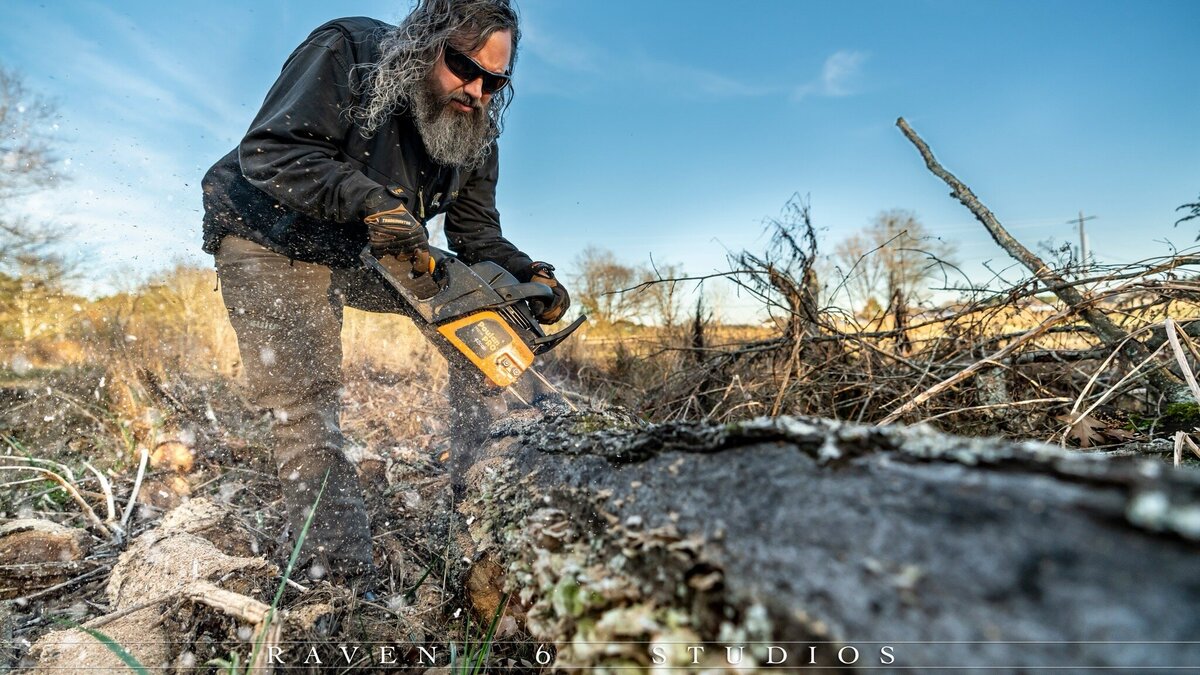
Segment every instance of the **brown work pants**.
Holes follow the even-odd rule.
[[[371,271],[341,269],[295,261],[248,240],[227,235],[215,256],[221,294],[237,337],[247,386],[254,404],[271,411],[274,458],[285,498],[293,541],[297,538],[324,482],[324,489],[298,559],[319,575],[326,572],[338,579],[354,579],[372,570],[371,538],[366,510],[354,466],[345,458],[339,419],[342,388],[341,337],[343,306],[413,315],[404,300]],[[451,435],[461,444],[480,441],[488,420],[481,377],[452,361],[448,391],[451,407]],[[418,319],[416,323],[429,338],[431,331]]]

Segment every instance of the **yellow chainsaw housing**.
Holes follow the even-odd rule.
[[[533,362],[534,354],[507,322],[497,312],[483,311],[437,326],[438,331],[456,348],[461,352],[497,387],[507,387],[517,380]]]

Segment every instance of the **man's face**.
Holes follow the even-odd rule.
[[[439,59],[432,70],[430,85],[436,95],[443,100],[449,99],[446,105],[453,111],[464,114],[485,110],[493,95],[483,92],[482,78],[477,78],[470,82],[464,82],[448,69],[443,59]],[[511,40],[511,31],[501,30],[491,34],[477,51],[466,54],[487,70],[497,73],[505,73],[508,69],[512,51]]]
[[[424,84],[411,100],[419,132],[432,158],[444,165],[473,169],[481,165],[488,154],[490,145],[499,131],[489,114],[489,106],[493,96],[483,91],[483,78],[479,77],[466,83],[449,69],[441,57],[426,76]],[[482,67],[493,72],[507,72],[512,50],[510,30],[492,33],[475,52],[467,54]]]

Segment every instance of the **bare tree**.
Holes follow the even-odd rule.
[[[571,290],[583,312],[600,324],[610,325],[623,322],[650,324],[670,329],[678,325],[682,314],[682,300],[679,285],[684,276],[683,268],[676,264],[633,265],[624,263],[610,250],[595,246],[589,246],[576,258]]]
[[[58,112],[52,102],[30,91],[18,73],[0,64],[0,205],[6,205],[12,198],[46,188],[58,178],[54,168],[58,161],[50,131]]]
[[[929,298],[929,282],[938,277],[944,264],[953,264],[955,247],[952,243],[932,236],[912,211],[892,210],[880,213],[865,230],[848,238],[836,246],[832,258],[843,280],[841,287],[853,308],[868,314],[866,318],[875,319],[885,312],[902,314],[911,306]]]
[[[69,272],[63,256],[53,253],[37,251],[19,255],[15,261],[6,262],[6,266],[15,266],[18,274],[14,277],[7,277],[12,295],[8,298],[0,295],[0,309],[6,309],[15,313],[20,331],[18,336],[23,342],[27,342],[55,327],[42,322],[43,311],[52,299],[61,296]]]
[[[683,314],[682,295],[678,280],[686,276],[684,269],[679,264],[665,264],[641,269],[641,282],[646,285],[639,292],[645,294],[642,304],[643,318],[656,325],[669,330],[679,325]]]
[[[635,285],[638,274],[633,267],[620,263],[612,251],[596,246],[588,246],[575,260],[575,273],[572,278],[579,305],[592,319],[601,324],[612,324],[621,320],[631,320],[636,313],[630,302],[632,296],[617,292]]]
[[[69,261],[55,249],[64,240],[64,231],[51,224],[34,222],[20,213],[17,204],[20,198],[51,187],[62,178],[54,169],[60,160],[54,148],[51,128],[57,113],[53,103],[28,89],[19,73],[0,64],[0,311],[10,315],[19,327],[18,337],[25,341],[37,336],[42,328],[35,316],[48,299],[61,294],[71,271]]]

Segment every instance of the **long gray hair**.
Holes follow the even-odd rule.
[[[412,101],[441,55],[443,47],[448,44],[460,52],[469,54],[479,49],[494,32],[505,30],[512,31],[512,46],[509,73],[515,66],[520,35],[518,15],[510,0],[418,0],[416,6],[400,25],[380,42],[381,56],[378,63],[362,66],[362,86],[366,101],[350,110],[351,117],[361,125],[363,134],[368,136],[385,123],[396,110]],[[503,128],[503,116],[511,100],[513,89],[511,84],[493,94],[486,111],[497,136]]]

